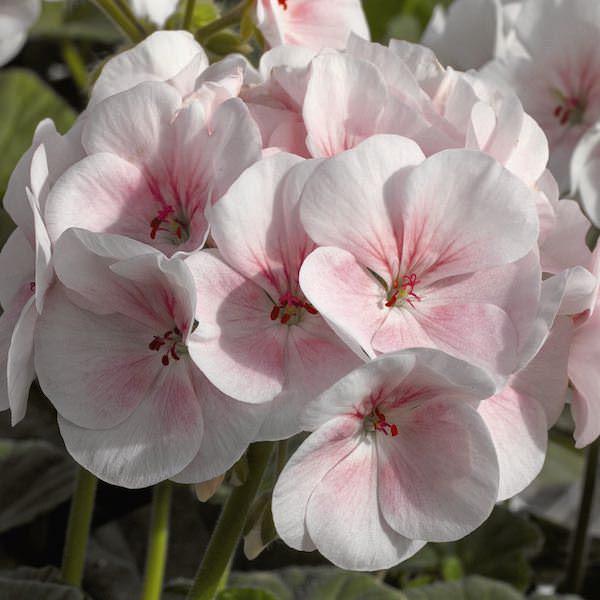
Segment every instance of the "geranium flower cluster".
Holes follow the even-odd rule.
[[[128,487],[147,486],[168,478],[181,482],[205,482],[232,467],[253,440],[282,440],[302,431],[311,432],[283,470],[273,492],[273,517],[279,534],[292,548],[318,550],[338,566],[361,570],[385,569],[416,552],[426,541],[454,540],[473,530],[487,518],[495,502],[520,492],[542,468],[549,428],[562,411],[569,376],[577,391],[573,400],[577,444],[584,446],[600,434],[599,375],[592,367],[597,345],[597,260],[584,246],[588,223],[574,202],[558,199],[558,186],[547,169],[548,147],[544,134],[513,93],[498,90],[476,75],[443,68],[427,48],[394,40],[387,48],[352,35],[344,50],[281,46],[265,53],[257,71],[239,55],[212,64],[190,34],[165,30],[109,61],[96,82],[88,107],[68,134],[60,136],[49,121],[42,122],[11,178],[4,205],[18,226],[0,255],[2,397],[16,424],[25,414],[28,390],[34,376],[56,409],[66,448],[81,465],[106,481]]]

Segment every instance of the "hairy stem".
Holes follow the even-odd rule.
[[[182,25],[182,29],[186,30],[190,30],[190,28],[192,21],[196,0],[187,0],[185,12]]]
[[[244,12],[249,5],[248,0],[244,0],[219,18],[198,29],[195,34],[196,39],[200,42],[207,40],[212,35],[231,25],[238,23],[241,19]]]
[[[574,532],[571,550],[567,565],[565,581],[561,587],[562,591],[576,594],[580,593],[584,579],[588,546],[588,530],[595,490],[600,442],[600,437],[588,447],[582,494],[581,498],[576,527]]]
[[[85,561],[86,551],[93,511],[97,482],[96,477],[80,466],[77,477],[75,491],[71,501],[62,565],[62,575],[65,582],[77,587],[81,586]]]
[[[234,488],[224,506],[217,524],[195,578],[187,600],[212,600],[219,587],[223,575],[227,570],[242,533],[249,509],[256,495],[269,461],[273,446],[273,442],[257,442],[250,446],[247,453],[249,469],[248,479],[241,486]]]
[[[141,596],[142,600],[160,600],[162,591],[168,544],[172,485],[167,479],[154,487],[153,495],[152,510],[148,547],[146,561],[143,591]]]
[[[145,37],[145,30],[138,21],[130,10],[125,11],[121,5],[117,0],[93,0],[106,14],[125,34],[132,41],[136,43],[142,41]]]

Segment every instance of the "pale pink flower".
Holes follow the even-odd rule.
[[[228,398],[211,385],[191,359],[188,352],[195,327],[196,295],[192,275],[180,259],[169,259],[149,246],[124,237],[73,229],[64,233],[56,244],[54,256],[55,271],[59,280],[47,293],[44,310],[38,320],[35,338],[35,367],[42,389],[57,409],[60,429],[67,448],[76,461],[103,480],[127,487],[143,487],[174,476],[180,481],[197,482],[213,478],[227,470],[239,457],[253,438],[262,420],[262,410]]]
[[[563,190],[569,189],[569,165],[574,148],[588,128],[600,118],[600,50],[596,41],[600,33],[600,4],[595,0],[526,0],[515,26],[516,36],[507,47],[504,56],[484,67],[483,73],[502,85],[509,85],[519,96],[526,110],[540,125],[548,137],[551,153],[549,166]]]
[[[569,356],[568,367],[568,373],[574,389],[571,401],[571,411],[575,424],[574,436],[576,443],[576,447],[583,447],[595,440],[600,434],[600,370],[598,366],[600,362],[600,312],[597,281],[591,301],[586,306],[566,307],[562,313],[573,316],[574,330]],[[600,274],[600,246],[597,245],[591,257],[589,269],[598,278]]]
[[[240,96],[246,103],[252,116],[260,129],[264,148],[274,148],[310,158],[310,154],[306,146],[306,129],[303,119],[302,110],[309,74],[309,66],[316,53],[312,50],[296,46],[278,46],[266,52],[260,59],[259,72],[261,80],[257,83],[249,83],[241,91]]]
[[[368,42],[352,34],[345,53],[327,50],[314,57],[309,50],[300,52],[290,48],[275,49],[265,54],[261,62],[262,84],[248,86],[241,92],[261,130],[264,145],[313,157],[330,157],[351,148],[370,136],[380,133],[399,134],[415,140],[427,156],[448,148],[465,148],[483,151],[496,159],[533,188],[544,174],[548,156],[548,145],[542,130],[525,111],[514,93],[500,92],[472,74],[463,74],[441,66],[432,52],[423,46],[392,40],[389,48]],[[542,208],[547,200],[540,198],[539,202]]]
[[[201,101],[192,101],[181,109],[182,97],[174,87],[163,82],[147,81],[134,88],[108,98],[89,111],[83,128],[82,143],[88,155],[66,172],[56,184],[47,202],[45,217],[51,238],[56,239],[69,227],[81,227],[92,231],[118,233],[152,245],[169,255],[179,251],[190,252],[202,247],[208,234],[207,211],[246,167],[260,158],[261,150],[260,134],[242,101],[234,97],[221,104],[214,113]]]
[[[480,403],[478,411],[488,427],[495,447],[499,465],[499,478],[498,501],[510,498],[528,486],[542,469],[546,456],[548,436],[547,431],[558,419],[565,404],[568,379],[567,372],[568,355],[573,332],[573,320],[563,313],[583,311],[593,297],[597,283],[595,277],[582,267],[575,267],[543,281],[541,298],[534,326],[529,337],[519,349],[518,361],[519,367],[498,393]]]
[[[276,46],[287,44],[317,49],[328,47],[343,49],[351,32],[369,40],[369,30],[360,0],[256,0],[256,20],[259,28],[270,46]]]
[[[51,120],[44,120],[37,127],[31,148],[24,153],[11,176],[4,199],[4,207],[17,225],[17,229],[13,232],[0,253],[0,271],[2,294],[0,301],[4,311],[0,319],[0,408],[10,407],[12,423],[16,424],[25,416],[29,389],[35,375],[33,365],[33,338],[38,315],[43,309],[45,294],[54,277],[51,261],[51,244],[42,215],[49,191],[58,177],[82,155],[79,122],[64,136],[59,136]]]
[[[516,366],[517,348],[529,334],[539,299],[540,273],[538,258],[529,256],[536,246],[538,224],[533,193],[517,178],[484,153],[469,151],[444,151],[426,159],[414,142],[397,136],[373,136],[354,149],[325,161],[306,184],[301,201],[301,219],[309,235],[319,246],[305,261],[300,274],[300,286],[308,299],[341,336],[371,356],[411,347],[435,347],[500,373],[511,374]]]
[[[292,549],[317,550],[336,565],[351,570],[375,570],[388,568],[412,555],[428,541],[448,541],[462,537],[482,523],[492,510],[498,490],[498,466],[493,445],[486,427],[476,410],[478,402],[494,393],[495,387],[489,375],[472,366],[435,350],[413,349],[380,357],[349,373],[309,405],[303,419],[304,427],[313,432],[290,459],[277,481],[273,494],[273,517],[278,534]]]
[[[191,64],[195,65],[199,74],[208,67],[209,61],[201,45],[197,43],[191,33],[183,31],[157,31],[132,48],[120,53],[113,57],[105,64],[92,89],[89,105],[92,106],[112,95],[125,91],[145,81],[167,81],[174,77]]]
[[[298,283],[299,271],[305,258],[315,246],[299,223],[298,200],[304,184],[319,163],[284,153],[280,153],[257,163],[245,171],[226,194],[214,207],[211,217],[212,235],[219,250],[202,251],[187,258],[186,263],[193,273],[199,302],[197,312],[199,324],[190,354],[214,385],[229,395],[243,401],[274,401],[259,436],[273,440],[288,437],[300,430],[300,415],[307,402],[362,361],[337,337],[302,294]]]

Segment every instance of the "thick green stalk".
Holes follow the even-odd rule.
[[[171,482],[167,480],[155,486],[153,494],[152,512],[146,561],[144,584],[141,600],[160,600],[162,591],[168,544],[169,534],[170,508],[171,504],[172,486]]]
[[[62,57],[68,69],[75,84],[82,93],[85,93],[87,89],[87,70],[83,59],[76,45],[71,40],[63,40],[61,43],[61,51]]]
[[[86,551],[93,511],[97,481],[96,477],[81,467],[77,476],[75,492],[71,501],[62,566],[62,575],[65,582],[77,587],[81,586],[85,561]]]
[[[257,442],[250,446],[247,453],[249,472],[247,480],[241,486],[234,488],[224,506],[195,578],[187,600],[213,600],[223,576],[226,571],[234,553],[242,533],[249,509],[256,495],[269,461],[273,446],[273,442]]]
[[[200,42],[204,42],[212,35],[240,21],[244,12],[249,4],[248,0],[245,0],[236,6],[219,18],[198,29],[195,34],[196,39]]]
[[[182,30],[189,30],[192,22],[194,11],[196,0],[187,0],[185,12],[182,25]]]
[[[583,487],[577,522],[567,567],[565,580],[561,587],[561,591],[576,594],[580,594],[584,578],[588,547],[588,530],[595,490],[600,442],[600,437],[588,447]]]
[[[120,6],[115,0],[93,0],[107,15],[133,42],[137,43],[143,40],[145,36],[144,28],[138,23],[137,19],[130,19]]]

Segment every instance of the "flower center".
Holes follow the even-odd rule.
[[[287,0],[278,0],[278,4],[284,9],[282,10],[287,10],[288,6],[287,5]]]
[[[166,332],[161,336],[154,336],[152,340],[148,345],[149,349],[158,352],[163,352],[161,359],[163,366],[168,366],[171,359],[178,361],[183,354],[187,354],[187,347],[183,344],[181,331],[175,326],[173,329]]]
[[[586,108],[586,100],[573,96],[566,96],[562,93],[558,91],[556,93],[559,103],[554,109],[553,113],[561,125],[565,125],[572,126],[581,124],[583,121]]]
[[[398,435],[398,428],[396,424],[387,422],[385,415],[377,408],[373,408],[373,410],[367,415],[363,417],[363,427],[366,432],[382,432],[385,436],[390,435],[394,437]]]
[[[412,273],[413,274],[398,277],[392,282],[392,286],[387,292],[387,300],[384,305],[388,307],[401,306],[407,303],[414,308],[414,301],[420,301],[421,299],[414,291],[415,286],[419,283],[416,274]]]
[[[288,291],[279,298],[279,304],[274,304],[269,317],[274,321],[279,320],[281,324],[293,325],[299,323],[302,317],[303,309],[315,316],[318,312],[313,305],[299,297],[294,295]]]
[[[175,245],[179,245],[189,240],[190,236],[190,226],[189,221],[180,215],[176,215],[175,209],[170,205],[164,205],[158,212],[156,216],[150,221],[150,239],[155,240],[159,232],[170,242]]]

